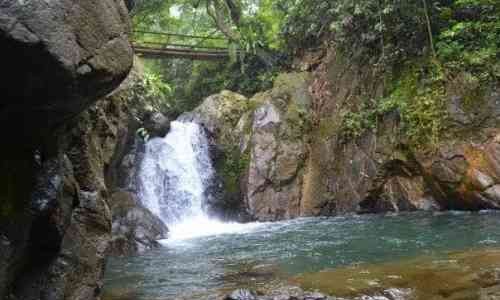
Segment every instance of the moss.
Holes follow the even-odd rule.
[[[285,134],[287,138],[294,139],[300,139],[309,132],[310,132],[311,128],[310,118],[308,112],[304,109],[300,107],[297,103],[291,102],[288,106],[285,113],[285,119],[288,125],[288,129]]]
[[[218,161],[216,165],[217,173],[221,176],[224,183],[225,191],[231,194],[239,193],[240,189],[240,179],[242,175],[249,168],[250,160],[250,153],[248,150],[241,154],[237,147],[232,147],[224,151],[224,157]]]
[[[297,87],[298,86],[302,85],[308,81],[310,77],[310,74],[306,72],[297,72],[295,73],[282,73],[278,75],[274,82],[274,89],[278,89],[284,91],[295,91]]]

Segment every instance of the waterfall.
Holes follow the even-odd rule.
[[[144,159],[139,172],[139,196],[144,206],[149,209],[168,225],[173,225],[185,219],[204,215],[202,208],[205,192],[205,188],[213,178],[214,171],[210,159],[207,139],[201,127],[197,123],[173,121],[169,134],[164,138],[156,138],[147,142]]]
[[[139,197],[142,204],[156,215],[170,228],[170,239],[180,239],[224,233],[237,232],[249,226],[234,223],[228,224],[210,218],[203,210],[208,191],[208,187],[214,179],[215,172],[210,157],[208,141],[203,128],[194,122],[180,121],[173,121],[167,137],[150,139],[146,144],[145,154],[138,173],[138,183]]]

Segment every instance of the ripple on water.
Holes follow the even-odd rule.
[[[388,217],[378,216],[365,216],[309,219],[300,219],[286,222],[259,224],[254,228],[205,236],[167,241],[164,248],[137,257],[110,259],[105,278],[105,291],[109,292],[123,288],[132,289],[135,294],[135,300],[175,299],[185,297],[192,299],[210,299],[226,290],[238,287],[261,287],[272,282],[288,282],[289,278],[305,287],[320,288],[321,282],[328,282],[329,278],[336,278],[341,282],[352,281],[360,292],[382,288],[403,286],[402,282],[421,281],[432,286],[427,291],[438,296],[471,285],[474,291],[476,283],[467,281],[466,268],[473,270],[468,274],[479,274],[483,262],[494,265],[498,252],[481,252],[480,247],[495,247],[500,240],[500,219],[497,213],[482,212],[461,214],[451,213],[436,214],[430,213],[402,214]],[[459,282],[465,281],[462,286],[449,283],[450,289],[439,289],[438,283],[447,282],[447,277]],[[459,251],[455,255],[449,251]],[[348,293],[340,290],[340,294]],[[414,288],[419,289],[418,283]]]

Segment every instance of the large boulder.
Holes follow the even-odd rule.
[[[113,236],[110,248],[110,254],[117,256],[128,255],[142,253],[160,246],[157,240],[167,238],[168,230],[164,223],[160,219],[147,209],[142,206],[134,194],[126,191],[117,191],[111,197],[110,202],[113,220],[112,223],[112,232]]]
[[[307,138],[310,128],[311,97],[308,91],[310,76],[306,73],[287,73],[279,76],[276,80],[273,89],[248,99],[243,96],[227,91],[206,98],[202,104],[193,111],[182,116],[183,119],[195,120],[206,128],[213,141],[212,151],[218,178],[211,191],[215,197],[208,199],[208,210],[219,217],[244,221],[250,219],[270,221],[300,216],[300,204],[305,161],[307,157]]]
[[[310,128],[309,124],[311,98],[307,90],[310,77],[305,73],[282,74],[276,81],[272,90],[255,96],[255,101],[261,103],[254,112],[250,121],[250,129],[248,145],[248,149],[242,149],[249,153],[248,173],[245,179],[245,203],[249,213],[252,217],[262,221],[270,221],[293,218],[301,215],[301,193],[303,182],[304,167],[307,156],[307,138]]]
[[[243,196],[240,186],[240,178],[245,168],[244,149],[239,146],[242,134],[245,130],[242,126],[241,120],[247,118],[252,112],[256,104],[248,99],[244,96],[230,91],[223,91],[218,94],[207,97],[200,105],[191,112],[183,114],[179,118],[183,120],[195,121],[203,126],[209,138],[210,153],[216,169],[216,178],[208,188],[209,192],[207,202],[205,207],[211,215],[224,219],[231,219],[246,220],[244,204],[241,200]]]
[[[47,141],[51,146],[38,149],[30,153],[19,151],[19,160],[2,162],[2,166],[17,170],[12,180],[12,172],[0,174],[4,178],[11,178],[1,182],[8,186],[0,204],[0,299],[8,295],[13,299],[69,299],[98,299],[101,290],[104,265],[112,232],[112,213],[108,205],[114,186],[119,183],[116,169],[123,167],[123,159],[135,143],[136,129],[140,126],[132,103],[136,102],[131,91],[138,74],[133,72],[117,91],[89,108],[52,139]]]
[[[2,47],[2,64],[5,75],[2,80],[2,102],[0,106],[0,123],[4,128],[6,124],[15,124],[16,130],[12,137],[34,140],[62,123],[76,116],[96,100],[112,90],[125,78],[132,65],[132,49],[128,39],[129,25],[128,12],[123,0],[85,1],[64,0],[58,1],[34,0],[30,1],[0,1],[0,43]]]

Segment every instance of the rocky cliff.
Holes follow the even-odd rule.
[[[2,234],[4,259],[1,264],[6,273],[5,289],[11,299],[93,299],[99,297],[105,259],[109,255],[135,254],[158,246],[157,239],[166,238],[168,230],[160,220],[140,204],[136,196],[135,171],[140,163],[144,140],[135,133],[142,126],[162,129],[152,113],[147,110],[147,101],[144,97],[140,67],[136,67],[122,84],[110,95],[93,105],[64,127],[54,142],[58,145],[50,157],[38,151],[35,158],[37,166],[34,189],[30,195],[29,214],[23,216],[24,210],[4,207],[3,215],[7,230],[19,224],[27,225],[27,232],[11,230]]]
[[[272,90],[256,95],[250,99],[226,92],[210,97],[195,111],[215,136],[222,154],[218,160],[219,172],[226,187],[234,196],[224,198],[222,207],[243,210],[251,218],[264,221],[286,219],[302,216],[333,215],[343,213],[393,212],[419,210],[475,210],[500,208],[499,195],[500,171],[498,163],[500,95],[498,85],[481,87],[481,94],[461,82],[467,73],[440,79],[439,85],[421,88],[424,95],[396,90],[404,105],[412,105],[416,120],[409,125],[401,108],[393,105],[395,92],[387,86],[398,84],[406,89],[415,90],[432,76],[423,66],[410,81],[404,73],[393,70],[390,78],[387,71],[355,57],[344,57],[333,46],[321,51],[307,55],[296,63],[296,68],[302,71],[279,75]],[[229,122],[213,122],[230,116]]]
[[[464,210],[497,209],[499,205],[495,187],[498,183],[498,144],[500,96],[497,85],[481,87],[484,92],[472,94],[460,81],[464,74],[450,76],[431,88],[422,88],[423,94],[430,93],[432,97],[422,96],[418,93],[403,93],[403,102],[412,105],[411,110],[423,114],[417,116],[417,121],[406,125],[401,107],[385,109],[375,115],[373,127],[361,127],[355,135],[345,129],[354,116],[369,118],[364,107],[366,100],[387,97],[387,77],[375,68],[357,62],[355,57],[346,59],[331,49],[325,52],[321,62],[313,72],[315,79],[310,88],[314,101],[314,125],[311,135],[309,158],[306,168],[303,203],[305,207],[304,214],[328,214],[342,212],[370,212],[455,209]],[[413,84],[403,85],[405,89],[417,89],[421,82],[432,79],[432,74],[418,74]],[[426,125],[434,122],[440,125],[440,135],[435,139],[430,138],[435,134],[433,128]],[[407,75],[399,74],[392,81],[400,81]],[[471,101],[478,104],[472,107],[466,103]],[[441,104],[433,106],[437,102]]]
[[[111,231],[111,213],[107,203],[110,194],[104,175],[113,160],[123,126],[126,114],[122,106],[111,100],[93,107],[80,115],[98,99],[115,89],[127,75],[132,65],[132,49],[127,37],[129,30],[128,12],[122,0],[88,1],[4,1],[0,2],[0,38],[4,75],[2,81],[2,103],[0,107],[0,124],[4,130],[3,138],[5,142],[0,152],[0,299],[95,299],[99,297],[104,262]]]

